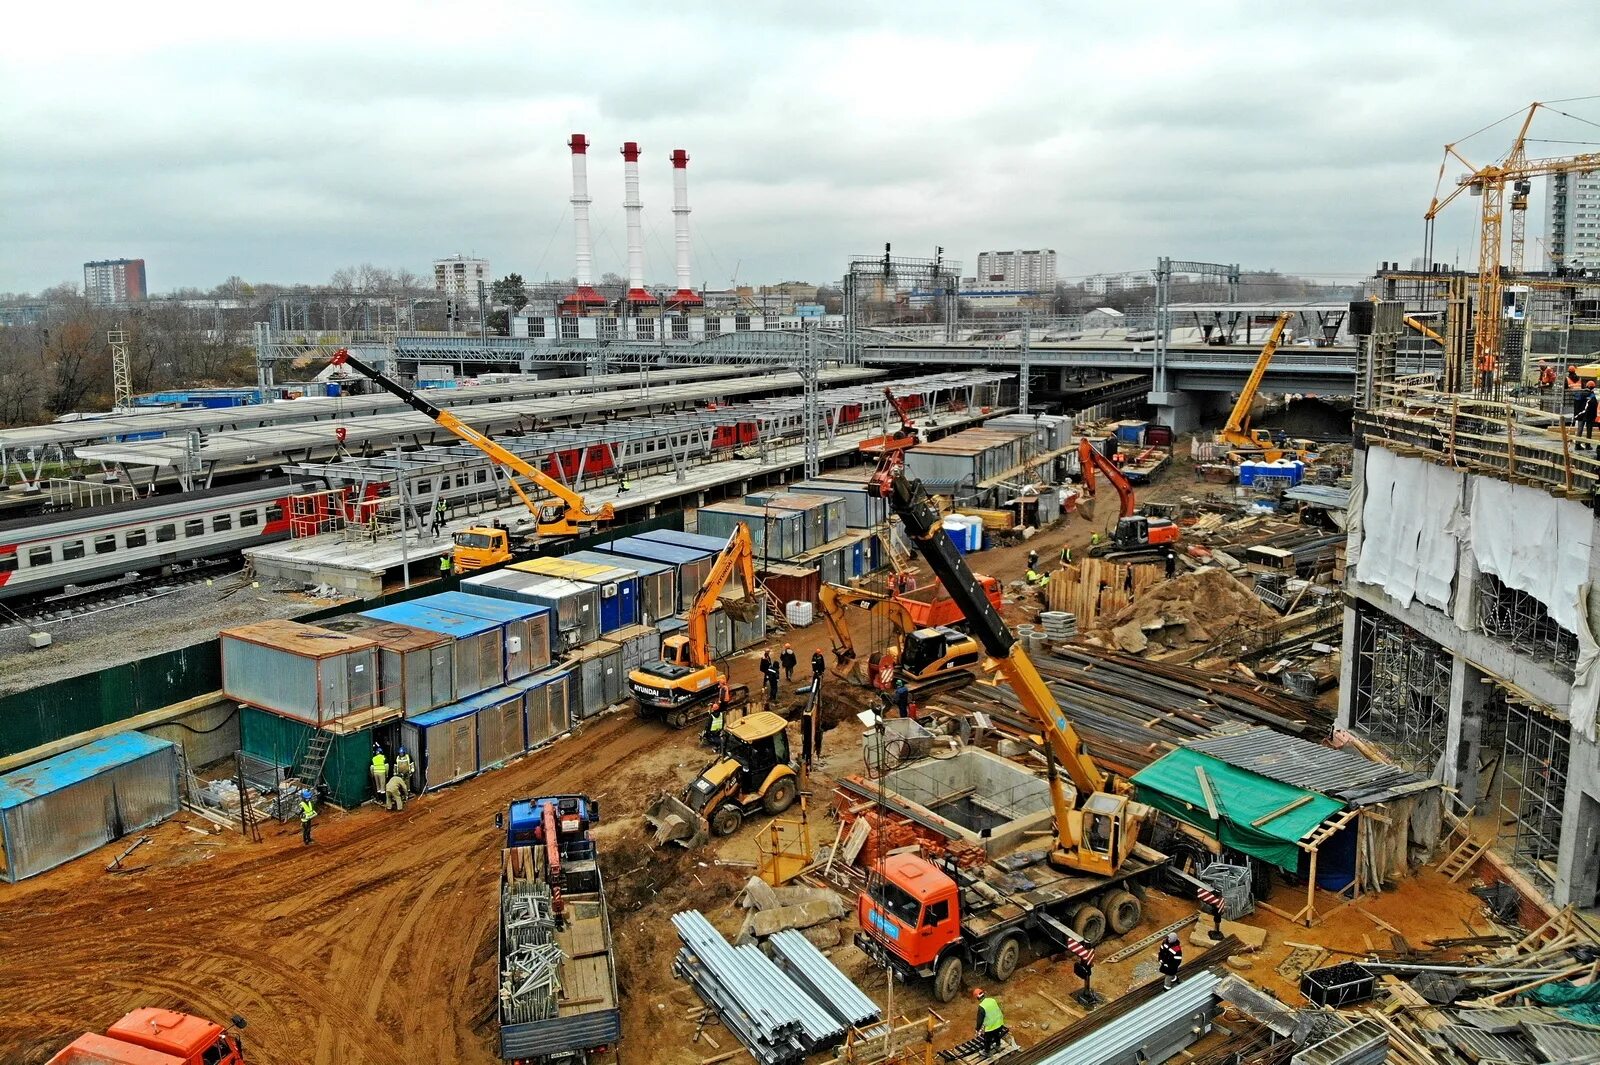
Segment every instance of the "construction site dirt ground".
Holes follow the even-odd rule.
[[[693,1043],[698,1001],[670,972],[677,941],[668,916],[697,907],[726,932],[740,924],[735,900],[756,859],[754,827],[695,853],[650,847],[641,812],[658,790],[682,786],[709,757],[692,730],[677,733],[622,710],[585,724],[578,734],[502,769],[417,799],[396,815],[368,806],[347,814],[328,806],[316,824],[316,844],[302,848],[297,825],[267,824],[259,845],[185,814],[146,833],[153,839],[114,873],[105,867],[128,840],[0,892],[0,1065],[41,1062],[80,1031],[103,1027],[137,1005],[165,1005],[220,1019],[239,1012],[251,1022],[245,1037],[251,1061],[260,1065],[391,1065],[395,1061],[494,1062],[495,931],[500,839],[492,821],[510,801],[530,795],[582,791],[602,801],[606,820],[599,833],[608,876],[625,1013],[622,1061],[691,1065],[737,1048],[730,1034],[717,1025]],[[1475,898],[1429,871],[1397,889],[1338,911],[1317,928],[1296,928],[1265,912],[1248,919],[1271,933],[1247,976],[1298,1004],[1297,979],[1276,974],[1290,940],[1356,950],[1387,944],[1388,933],[1362,911],[1402,929],[1412,941],[1487,931]],[[1079,983],[1066,960],[1032,959],[998,991],[1020,1043],[1032,1043],[1067,1022]],[[1029,545],[1051,560],[1065,538],[1078,545],[1114,522],[1115,508],[1102,505],[1099,522],[1066,522],[1023,545],[983,552],[973,566],[1008,582],[1021,576]],[[966,998],[941,1007],[922,986],[895,986],[894,1012],[913,1017],[934,1006],[949,1022],[940,1046],[970,1038],[973,1009]],[[1096,989],[1110,996],[1153,975],[1154,944],[1125,961],[1096,967]],[[831,772],[860,769],[859,726],[846,720],[826,737]],[[1133,941],[1189,913],[1190,904],[1153,893]],[[848,944],[832,952],[835,960],[881,1002],[886,984]],[[833,841],[837,825],[826,814],[828,778],[814,778],[811,824],[816,845]],[[791,637],[802,660],[829,640],[821,622]],[[733,679],[756,685],[756,653],[732,660]],[[1036,607],[1008,606],[1009,621],[1032,620]],[[852,625],[863,650],[872,635],[860,619]],[[1293,909],[1299,896],[1286,887],[1280,905]],[[1122,943],[1108,939],[1099,952],[1108,958]]]

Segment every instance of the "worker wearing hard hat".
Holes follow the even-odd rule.
[[[318,815],[313,802],[313,793],[310,789],[301,790],[298,811],[301,824],[303,846],[309,846],[312,842],[312,820]]]
[[[1158,969],[1163,975],[1163,986],[1170,989],[1177,984],[1183,956],[1181,941],[1176,933],[1168,933],[1158,952]]]
[[[976,1028],[981,1038],[981,1052],[986,1056],[992,1055],[1000,1046],[1004,1022],[1003,1013],[997,1000],[980,988],[975,988],[971,994],[978,1004]]]
[[[371,772],[374,782],[376,796],[381,797],[385,795],[389,775],[386,756],[379,745],[374,744],[371,765]]]

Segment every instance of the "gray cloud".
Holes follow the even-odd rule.
[[[76,276],[84,259],[142,254],[155,288],[213,284],[231,274],[266,280],[323,280],[335,267],[363,259],[425,273],[432,257],[463,251],[489,256],[496,272],[564,276],[571,270],[567,135],[589,134],[599,269],[623,270],[620,142],[641,142],[649,276],[671,277],[670,150],[690,150],[696,283],[837,278],[847,257],[883,246],[930,256],[936,244],[971,267],[981,247],[1055,246],[1067,273],[1147,267],[1160,253],[1334,274],[1416,254],[1442,146],[1532,99],[1588,95],[1600,7],[1584,0],[1542,6],[1538,62],[1520,60],[1499,6],[1476,1],[1420,10],[1371,0],[1317,8],[1259,2],[1195,5],[1062,4],[766,5],[589,3],[576,8],[493,3],[456,10],[402,0],[383,9],[290,3],[233,24],[213,6],[163,7],[163,18],[76,8],[23,14],[0,66],[0,219],[5,237],[0,290],[30,290]],[[1463,201],[1440,220],[1438,253],[1471,257],[1473,209]],[[1511,132],[1503,125],[1468,143],[1468,158],[1487,160],[1504,149]],[[1600,129],[1555,118],[1545,137],[1600,140]],[[1600,100],[1566,107],[1600,121]]]

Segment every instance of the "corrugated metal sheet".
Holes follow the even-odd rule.
[[[1472,1026],[1456,1024],[1440,1027],[1439,1032],[1450,1045],[1474,1060],[1489,1059],[1497,1062],[1516,1063],[1523,1065],[1537,1065],[1542,1059],[1535,1054],[1524,1039],[1514,1035],[1490,1033]],[[1322,1061],[1309,1060],[1303,1065],[1323,1065]]]
[[[840,1023],[848,1027],[861,1026],[882,1019],[882,1009],[797,930],[787,928],[769,938],[768,944],[779,967],[794,983]]]
[[[354,635],[287,621],[271,621],[224,630],[220,635],[224,694],[234,700],[321,725],[377,705],[379,683],[378,648],[373,641]]]
[[[130,732],[96,741],[0,777],[0,878],[12,882],[41,873],[134,831],[153,825],[176,813],[180,802],[176,744]]]
[[[1216,989],[1220,979],[1208,971],[1185,976],[1178,985],[1042,1059],[1037,1065],[1134,1065],[1142,1051],[1150,1062],[1164,1061],[1195,1041],[1190,1029],[1208,1030],[1217,1005]]]
[[[507,679],[517,679],[547,666],[551,661],[550,608],[543,605],[459,592],[446,592],[422,601],[439,609],[500,622],[503,627],[505,675]]]
[[[323,771],[323,781],[327,797],[339,806],[350,808],[358,806],[374,794],[373,782],[369,772],[374,732],[368,728],[334,736]],[[294,768],[303,756],[315,728],[303,722],[247,706],[240,714],[241,747],[248,753],[279,766]]]
[[[1388,1056],[1389,1034],[1381,1025],[1369,1019],[1363,1019],[1345,1029],[1299,1051],[1290,1059],[1291,1065],[1383,1065]]]
[[[1399,794],[1439,785],[1425,776],[1388,764],[1373,762],[1350,750],[1337,750],[1277,732],[1265,726],[1255,726],[1240,732],[1191,740],[1184,745],[1231,765],[1280,782],[1322,793],[1358,806],[1378,802]]]
[[[1301,484],[1292,487],[1284,492],[1285,498],[1319,505],[1332,509],[1347,509],[1352,489],[1330,486]]]

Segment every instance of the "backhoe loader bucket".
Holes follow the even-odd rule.
[[[655,845],[661,846],[674,842],[688,849],[695,849],[708,841],[710,835],[708,823],[697,814],[679,797],[670,793],[663,793],[655,799],[645,813],[645,818],[655,832]]]

